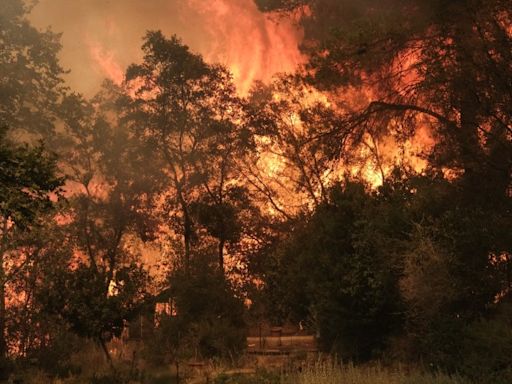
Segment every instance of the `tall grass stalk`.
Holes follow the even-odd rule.
[[[379,364],[364,366],[356,366],[352,364],[342,364],[331,361],[320,361],[302,368],[301,372],[288,375],[283,378],[283,384],[467,384],[467,382],[458,377],[450,376],[439,374],[424,373],[417,371],[406,371],[402,368],[391,369],[383,367]]]

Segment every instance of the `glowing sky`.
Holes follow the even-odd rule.
[[[63,66],[72,72],[65,77],[71,88],[91,97],[106,76],[117,82],[121,81],[124,70],[130,63],[141,61],[140,47],[146,30],[160,30],[168,36],[176,34],[194,51],[201,53],[210,62],[219,62],[229,67],[241,92],[246,92],[254,79],[268,81],[275,72],[291,72],[303,59],[298,50],[300,34],[291,21],[267,17],[258,11],[252,0],[40,0],[32,11],[30,18],[35,27],[44,29],[50,25],[54,32],[63,32],[61,59]]]

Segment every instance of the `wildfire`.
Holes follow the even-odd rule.
[[[201,29],[200,33],[206,36],[198,42],[188,41],[187,36],[181,36],[186,44],[191,44],[192,48],[202,54],[208,62],[220,63],[229,68],[240,93],[246,95],[255,80],[267,82],[277,73],[293,71],[306,60],[299,51],[298,47],[302,37],[300,31],[291,20],[282,18],[276,21],[272,16],[261,13],[251,0],[218,0],[207,2],[196,0],[187,0],[181,9],[187,17],[194,17]],[[122,45],[103,44],[97,36],[104,35],[106,43],[119,41],[123,30],[114,17],[109,16],[101,26],[104,31],[95,33],[96,37],[86,36],[84,38],[94,69],[118,84],[122,84],[125,68],[129,63]],[[137,61],[138,57],[130,57],[131,61]],[[176,32],[164,30],[167,35]],[[148,25],[148,29],[155,28]]]
[[[239,91],[243,94],[247,93],[255,80],[269,81],[274,74],[281,72],[293,72],[299,64],[304,63],[304,58],[299,51],[298,46],[302,38],[301,33],[293,24],[291,20],[282,18],[278,20],[261,13],[253,2],[248,0],[216,0],[208,2],[200,0],[187,0],[188,4],[197,14],[204,24],[209,36],[209,47],[205,47],[203,54],[209,62],[219,62],[226,65],[232,72]]]
[[[187,0],[174,3],[167,0],[154,0],[151,4],[133,3],[104,3],[98,8],[98,0],[82,4],[78,10],[63,0],[41,0],[34,17],[45,24],[51,22],[57,30],[64,29],[72,36],[81,41],[86,50],[73,52],[75,63],[68,63],[72,68],[71,76],[80,76],[79,82],[99,82],[99,77],[107,77],[118,85],[123,82],[125,69],[131,63],[141,61],[140,40],[146,30],[161,29],[166,36],[177,34],[193,51],[201,53],[208,62],[223,64],[231,71],[239,92],[246,95],[256,79],[268,83],[276,73],[285,72],[291,73],[307,59],[298,50],[303,37],[293,18],[261,13],[252,0]],[[369,161],[347,165],[350,174],[362,177],[375,187],[382,183],[382,178],[398,160],[399,155],[414,162],[413,169],[422,170],[421,160],[414,156],[429,142],[417,136],[410,144],[406,154],[388,139],[378,143],[379,149],[362,145],[360,158],[371,158],[377,149],[385,165],[376,166],[375,162]],[[342,95],[328,95],[312,90],[304,92],[302,103],[308,104],[318,102],[335,108],[341,98],[347,103],[346,107],[351,110],[361,109],[375,98],[370,89],[344,89]],[[263,158],[260,165],[265,166],[270,176],[281,173],[283,166],[277,159]],[[414,66],[415,51],[406,51],[395,64],[409,69]],[[409,75],[402,81],[414,81],[415,71],[405,71]],[[133,93],[139,86],[131,84],[129,92]],[[64,34],[64,53],[71,42],[67,42]],[[43,6],[51,10],[51,14],[44,14]],[[328,175],[329,180],[336,173]],[[87,75],[86,69],[93,73]],[[58,19],[51,20],[52,15]]]

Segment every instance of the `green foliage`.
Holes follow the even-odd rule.
[[[62,149],[68,151],[63,165],[74,183],[68,206],[60,212],[65,219],[60,232],[61,239],[51,243],[54,255],[46,260],[43,278],[38,286],[38,299],[43,305],[45,311],[61,318],[78,335],[96,340],[103,345],[113,337],[120,335],[126,323],[137,315],[146,304],[149,281],[148,273],[140,261],[138,250],[129,241],[152,239],[154,220],[149,218],[150,203],[148,196],[158,183],[152,172],[140,172],[143,149],[138,148],[119,115],[116,105],[125,101],[119,94],[120,90],[111,84],[106,84],[96,99],[97,107],[80,96],[72,94],[64,98],[60,109],[66,135],[66,142],[61,143]]]
[[[236,186],[226,188],[222,201],[220,202],[210,196],[206,196],[202,199],[191,206],[191,210],[198,223],[203,226],[207,230],[209,234],[215,238],[230,242],[236,242],[240,240],[243,230],[242,213],[250,208],[251,203],[248,197],[248,193],[245,188]]]
[[[218,356],[228,358],[236,356],[245,349],[246,342],[245,337],[244,309],[242,300],[238,298],[229,281],[225,279],[224,275],[204,259],[193,262],[190,269],[178,269],[170,276],[170,297],[176,308],[176,317],[168,320],[175,323],[175,332],[179,333],[178,338],[183,338],[188,345],[188,349],[202,357],[211,357]]]
[[[83,345],[83,340],[78,337],[69,330],[66,324],[56,317],[43,316],[43,314],[36,311],[37,307],[40,303],[35,301],[30,311],[36,312],[37,316],[32,315],[26,322],[33,326],[32,334],[28,337],[20,331],[16,336],[18,342],[22,341],[23,356],[19,356],[16,361],[17,367],[17,371],[24,371],[36,368],[51,377],[64,378],[82,373],[81,372],[81,367],[72,360],[72,356],[78,352]],[[20,324],[17,329],[22,328],[24,324]],[[43,336],[46,340],[40,340]],[[27,337],[31,342],[27,343]]]
[[[23,0],[7,0],[2,2],[2,9],[0,13],[0,44],[2,48],[0,54],[0,197],[1,242],[0,251],[0,361],[10,350],[30,354],[42,344],[49,326],[48,319],[41,315],[39,304],[33,299],[34,281],[38,278],[37,266],[46,246],[44,237],[57,207],[55,203],[60,194],[63,183],[62,170],[57,168],[57,156],[46,150],[46,146],[56,149],[53,144],[59,102],[64,90],[62,76],[64,72],[59,63],[57,56],[60,49],[59,36],[50,30],[40,31],[29,24],[27,17],[31,7]],[[24,300],[16,299],[25,296]]]
[[[110,373],[106,374],[102,374],[96,375],[96,374],[92,377],[90,379],[90,383],[93,384],[122,384],[129,383],[129,379],[118,373]]]
[[[171,384],[176,383],[176,379],[174,375],[168,374],[169,375],[164,375],[152,378],[148,380],[148,384]]]
[[[50,198],[50,193],[57,193],[65,180],[57,175],[56,157],[45,150],[44,146],[33,147],[17,145],[6,138],[6,130],[4,126],[0,131],[0,193],[2,197],[0,203],[0,214],[3,219],[9,219],[16,227],[23,229],[40,220],[43,214],[53,209],[54,205]]]
[[[277,281],[270,281],[271,287],[275,284],[282,285],[283,298],[291,312],[298,320],[310,318],[320,335],[319,342],[324,349],[338,352],[340,356],[366,359],[372,356],[373,352],[384,346],[388,337],[399,329],[402,321],[401,311],[402,307],[398,288],[399,264],[393,253],[396,247],[388,236],[399,234],[405,224],[391,215],[392,205],[366,194],[364,185],[349,183],[345,186],[336,186],[331,192],[330,202],[321,206],[303,226],[297,228],[287,242],[278,246],[274,255],[278,268],[272,276]]]
[[[457,183],[430,176],[402,179],[397,175],[375,193],[366,191],[363,185],[350,183],[332,188],[329,203],[318,207],[312,215],[303,222],[295,223],[291,235],[261,255],[267,259],[265,274],[260,275],[265,281],[267,312],[281,316],[281,320],[289,316],[296,320],[306,320],[319,334],[319,346],[344,358],[364,359],[377,356],[391,346],[402,349],[397,355],[402,359],[421,360],[436,368],[482,380],[490,371],[476,369],[479,373],[463,370],[465,360],[478,361],[478,351],[484,351],[498,377],[507,374],[506,365],[500,358],[503,353],[497,336],[478,334],[489,325],[478,320],[483,316],[489,316],[497,297],[508,293],[509,281],[506,272],[509,258],[493,258],[492,255],[508,254],[511,246],[508,235],[500,235],[504,217],[496,212],[496,203],[505,209],[508,203],[475,201],[469,193]],[[504,347],[509,336],[500,333]],[[502,327],[493,326],[497,333]]]
[[[56,269],[48,274],[46,284],[42,285],[38,293],[40,301],[44,303],[45,310],[59,316],[70,325],[71,329],[78,335],[96,340],[108,341],[114,336],[120,336],[126,322],[134,318],[141,310],[146,298],[145,291],[147,284],[147,275],[145,271],[135,265],[131,265],[118,269],[112,281],[104,274],[88,266],[80,265],[71,270]],[[109,287],[114,287],[110,292]]]
[[[245,348],[246,341],[245,336],[244,310],[242,301],[236,297],[233,289],[222,273],[216,268],[212,268],[211,262],[195,259],[188,268],[176,268],[170,277],[170,289],[160,298],[170,302],[175,312],[157,314],[157,326],[151,339],[146,342],[146,354],[153,363],[161,364],[166,361],[179,362],[186,358],[211,358],[215,357],[226,358],[232,358],[239,355]]]
[[[464,322],[457,318],[453,319],[439,314],[429,326],[429,330],[418,339],[414,339],[415,347],[423,351],[422,357],[424,362],[437,369],[450,372],[456,372],[478,383],[509,383],[511,378],[510,361],[509,357],[511,347],[512,335],[510,328],[510,307],[506,304],[487,317],[470,322]]]
[[[0,380],[4,380],[4,381],[8,379],[10,375],[15,369],[14,363],[10,360],[5,358],[1,358],[0,361]]]
[[[57,55],[60,49],[59,36],[50,30],[42,32],[33,27],[27,20],[27,15],[30,9],[23,0],[4,0],[2,4],[2,9],[0,13],[0,29],[2,33],[0,39],[1,50],[0,59],[0,126],[5,124],[14,130],[13,134],[19,138],[21,132],[33,134],[40,139],[51,140],[57,113],[58,103],[63,88],[61,76],[64,72],[59,63]]]
[[[7,311],[6,302],[6,287],[11,288],[10,294],[31,291],[34,265],[37,260],[40,249],[44,247],[38,235],[45,232],[40,229],[45,225],[44,221],[54,213],[55,203],[52,199],[51,195],[58,199],[64,179],[57,175],[58,171],[55,156],[47,152],[42,145],[34,148],[27,145],[19,145],[7,139],[5,129],[3,126],[0,130],[0,263],[0,361],[9,353],[9,345],[14,346],[18,342],[26,342],[24,338],[16,340],[16,336],[25,335],[22,330],[28,325],[22,321],[30,317],[30,311],[25,311],[24,316],[15,317],[18,313],[16,309]],[[26,299],[26,309],[30,300]]]
[[[512,379],[512,366],[509,358],[512,352],[512,330],[510,326],[512,319],[512,314],[509,304],[505,304],[503,308],[499,308],[499,312],[493,316],[487,319],[481,319],[469,325],[465,328],[462,336],[460,354],[462,359],[453,363],[453,368],[478,383],[501,384],[510,383]]]
[[[288,320],[301,321],[318,333],[319,347],[345,359],[366,360],[379,356],[391,345],[404,360],[423,361],[429,367],[463,375],[478,383],[507,383],[512,382],[510,312],[504,305],[512,293],[511,127],[512,123],[510,3],[502,0],[433,1],[419,0],[256,0],[263,11],[295,12],[304,30],[303,50],[310,56],[303,76],[282,76],[269,86],[255,85],[248,101],[238,97],[230,74],[224,67],[210,64],[175,37],[167,38],[160,32],[148,32],[143,41],[143,62],[128,68],[125,86],[135,85],[135,96],[109,82],[92,101],[72,93],[63,96],[58,34],[38,31],[27,22],[28,5],[20,0],[3,0],[0,15],[0,180],[0,371],[11,370],[3,356],[9,347],[44,370],[37,379],[46,380],[48,375],[63,376],[75,368],[69,358],[79,342],[67,332],[100,342],[108,358],[107,341],[121,334],[126,322],[145,312],[156,300],[147,293],[156,287],[133,243],[154,240],[179,259],[158,299],[167,300],[175,312],[157,315],[158,326],[146,343],[148,358],[161,365],[190,358],[235,357],[246,347],[243,296],[224,272],[224,253],[249,259],[259,284],[254,312],[278,323]],[[419,126],[427,126],[436,142],[431,151],[422,155],[428,166],[420,176],[402,167],[393,171],[377,191],[352,181],[333,185],[333,160],[350,170],[366,134],[372,137],[377,159],[379,140],[388,134],[402,141],[411,137]],[[300,382],[462,383],[461,379],[441,375],[323,364],[284,378],[260,371],[254,376],[218,376],[217,383]],[[55,157],[40,145],[19,145],[20,140],[31,142],[35,137],[44,139],[61,153],[62,168],[69,178],[69,204],[56,207],[54,199],[63,183]],[[257,167],[264,154],[276,155],[286,167],[270,176]],[[132,372],[83,374],[94,382],[128,382]],[[312,103],[310,84],[337,93],[331,103]],[[306,201],[299,209],[273,199],[282,190]],[[260,220],[261,195],[276,214],[267,224]],[[20,299],[14,304],[5,299],[6,292]],[[56,118],[60,118],[59,134],[54,135]],[[60,208],[57,224],[52,215]],[[375,101],[365,104],[367,94]]]
[[[166,195],[165,208],[170,217],[167,223],[182,239],[185,260],[189,259],[194,247],[200,248],[204,243],[200,237],[201,227],[218,242],[219,264],[223,269],[225,243],[237,243],[242,231],[241,216],[246,200],[243,188],[232,183],[239,178],[236,167],[237,159],[244,156],[247,150],[254,146],[250,130],[244,123],[243,101],[237,96],[231,76],[224,67],[207,64],[201,56],[193,53],[175,35],[168,39],[159,31],[147,32],[142,48],[144,55],[143,63],[130,66],[127,71],[127,82],[136,81],[144,84],[137,92],[137,96],[132,105],[130,120],[133,132],[143,145],[153,149],[150,160],[158,165],[167,182],[161,188]]]
[[[407,306],[406,345],[398,344],[406,358],[423,360],[434,367],[453,372],[457,372],[481,382],[495,371],[496,379],[507,372],[507,365],[500,361],[503,354],[501,344],[493,333],[504,331],[500,324],[504,319],[496,318],[492,313],[498,297],[508,294],[509,279],[503,271],[509,263],[507,258],[492,259],[494,254],[508,254],[511,244],[508,235],[501,235],[500,227],[505,217],[497,213],[495,203],[507,211],[507,203],[496,201],[474,201],[473,196],[457,184],[424,179],[419,181],[421,186],[411,201],[411,218],[421,217],[422,223],[413,226],[404,254],[404,272],[400,282],[402,294]],[[505,344],[510,337],[504,332],[499,336]],[[489,364],[476,364],[476,361],[489,359]],[[466,362],[470,360],[474,370],[470,369]],[[488,372],[483,366],[492,367]]]

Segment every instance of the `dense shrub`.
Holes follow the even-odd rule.
[[[246,328],[244,318],[244,308],[242,300],[238,297],[231,284],[219,270],[211,265],[208,258],[199,257],[189,265],[177,267],[170,276],[169,287],[162,299],[172,303],[173,313],[167,313],[157,314],[157,326],[150,340],[145,341],[145,356],[154,363],[159,364],[166,362],[179,361],[189,357],[200,358],[229,358],[239,355],[246,347]]]
[[[471,324],[465,329],[465,333],[461,343],[461,360],[457,366],[461,373],[469,377],[478,383],[499,384],[505,384],[512,383],[512,307],[506,307],[501,309],[499,314],[492,318],[479,320]]]

